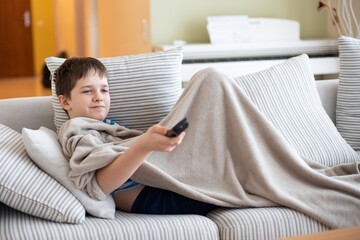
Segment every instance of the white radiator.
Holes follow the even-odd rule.
[[[184,82],[188,81],[192,75],[201,69],[209,67],[213,67],[225,72],[233,76],[238,76],[255,72],[265,69],[282,62],[291,57],[305,53],[309,55],[314,75],[324,75],[325,79],[327,74],[332,78],[339,73],[338,42],[336,39],[327,39],[323,40],[304,40],[292,41],[264,42],[258,43],[254,42],[250,42],[238,44],[186,44],[182,46],[184,57],[182,65],[182,77]],[[162,46],[155,46],[154,51],[167,50],[176,47],[175,45],[166,45]]]

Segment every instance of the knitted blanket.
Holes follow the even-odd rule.
[[[141,183],[173,191],[191,198],[226,207],[253,207],[286,206],[303,213],[321,222],[331,228],[360,225],[360,172],[358,163],[340,165],[329,168],[300,156],[277,130],[256,107],[236,83],[234,79],[215,71],[204,71],[198,73],[189,84],[168,116],[159,123],[169,128],[186,115],[189,125],[183,143],[170,153],[155,152],[144,162],[131,178]],[[108,125],[98,121],[86,118],[74,118],[64,124],[59,133],[59,139],[71,168],[70,176],[78,187],[94,198],[103,199],[105,195],[98,186],[94,174],[96,170],[108,164],[125,151],[137,138],[142,133],[115,125]]]

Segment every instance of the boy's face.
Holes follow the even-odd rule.
[[[63,95],[59,95],[59,101],[62,107],[67,111],[70,118],[81,117],[86,117],[96,119],[101,121],[106,118],[109,111],[110,105],[110,99],[108,83],[106,77],[100,78],[94,71],[90,71],[84,78],[78,80],[74,88],[72,89],[70,94],[71,98],[68,98]]]

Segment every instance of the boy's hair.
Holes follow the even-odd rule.
[[[94,70],[96,74],[100,76],[101,78],[105,76],[107,77],[107,71],[104,65],[98,60],[94,58],[88,57],[83,57],[81,58],[77,57],[73,57],[66,60],[55,72],[55,78],[56,92],[57,96],[62,95],[68,98],[72,97],[71,96],[71,91],[75,86],[77,81],[87,76],[88,73],[92,70]]]

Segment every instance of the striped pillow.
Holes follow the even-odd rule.
[[[297,57],[292,58],[271,68],[253,74],[237,77],[236,80],[256,105],[284,136],[289,142],[301,155],[325,165],[331,166],[343,163],[353,162],[358,160],[358,155],[346,142],[339,133],[324,109],[316,87],[314,77],[312,73],[308,56],[304,54]]]
[[[358,151],[360,150],[360,77],[360,40],[353,38],[342,36],[339,39],[340,68],[339,83],[337,96],[336,119],[336,124],[340,133],[353,148]]]
[[[69,223],[82,223],[85,219],[85,210],[78,200],[60,184],[37,167],[27,155],[20,133],[17,132],[4,125],[0,124],[0,164],[1,168],[0,175],[0,201],[13,208],[28,214],[38,217],[58,222]]]
[[[98,58],[108,70],[108,79],[111,97],[111,107],[107,118],[111,119],[121,125],[134,129],[145,131],[150,126],[158,122],[167,115],[177,100],[181,93],[181,73],[182,51],[179,47],[168,51],[117,57],[105,58]],[[52,81],[52,102],[55,116],[54,119],[56,128],[59,130],[61,126],[68,118],[65,112],[59,104],[56,94],[54,81]],[[66,59],[50,57],[45,60],[53,78],[55,71]]]

